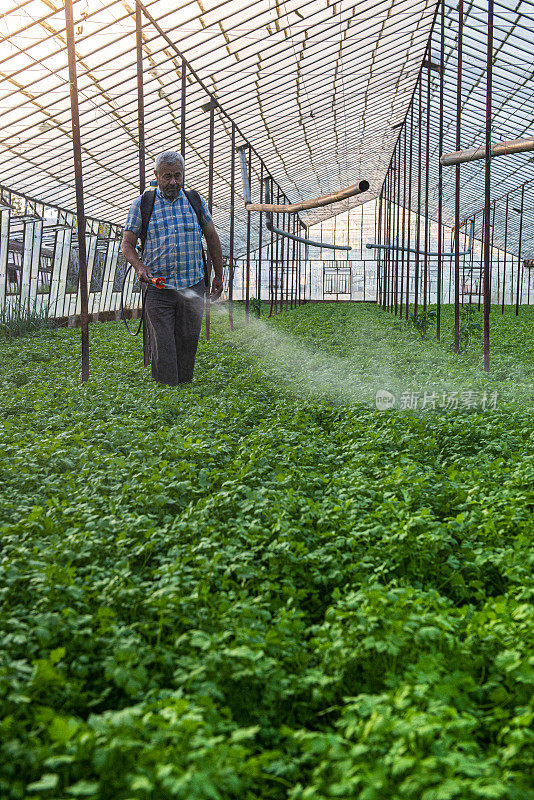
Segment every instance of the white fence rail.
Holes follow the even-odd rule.
[[[21,305],[38,311],[47,310],[50,318],[75,318],[82,311],[78,282],[78,241],[75,215],[56,207],[47,205],[0,187],[0,311]],[[117,316],[120,312],[120,297],[126,265],[119,248],[123,227],[88,218],[86,228],[87,266],[89,293],[89,312],[95,319],[102,315]],[[124,294],[125,308],[136,312],[141,306],[141,297],[137,280],[131,270],[126,284]]]

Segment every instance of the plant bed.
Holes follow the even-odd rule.
[[[398,326],[375,305],[309,305],[243,326],[243,306],[235,305],[235,332],[213,307],[210,341],[201,340],[194,383],[179,390],[155,385],[142,365],[141,346],[115,321],[91,327],[91,377],[80,385],[80,331],[64,328],[2,343],[0,490],[0,797],[109,800],[357,798],[361,800],[534,799],[532,760],[534,597],[532,530],[534,454],[532,395],[531,314],[494,325],[494,374],[484,374],[480,352],[452,353],[445,335],[440,343]],[[404,394],[497,392],[495,408],[401,407]],[[378,390],[388,390],[398,401],[389,411],[376,410]]]

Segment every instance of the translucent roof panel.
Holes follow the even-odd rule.
[[[495,5],[493,39],[492,142],[534,136],[534,72],[532,60],[534,41],[534,2],[527,0],[516,0],[512,9],[510,5],[496,0]],[[507,247],[508,252],[518,253],[521,232],[521,255],[525,258],[534,258],[534,153],[497,156],[491,160],[491,221],[494,226],[494,244]],[[488,3],[483,0],[472,0],[464,3],[464,10],[460,139],[462,150],[485,146],[487,29]],[[431,42],[430,71],[426,65],[422,73],[422,113],[423,167],[426,162],[426,103],[428,74],[430,78],[429,216],[437,220],[439,148],[439,91],[441,60],[439,15]],[[445,53],[443,63],[444,103],[442,151],[446,153],[456,151],[456,116],[458,61],[458,4],[448,1],[445,7]],[[461,164],[460,169],[460,221],[476,214],[475,236],[482,239],[485,174],[484,159]],[[454,226],[455,167],[443,167],[443,221]],[[414,122],[408,115],[406,132],[408,145],[412,141],[414,164],[419,157],[419,91],[414,96]],[[411,208],[417,209],[417,190],[415,180],[412,189]],[[524,186],[522,223],[520,215],[522,186]],[[404,131],[400,131],[401,146],[404,153]]]
[[[208,195],[209,114],[207,89],[218,99],[215,130],[214,217],[227,252],[230,190],[231,124],[238,125],[237,145],[247,140],[254,148],[252,189],[258,201],[260,159],[291,202],[329,193],[366,178],[371,188],[364,196],[342,203],[342,209],[377,196],[418,76],[435,11],[435,0],[350,0],[305,2],[272,0],[218,2],[203,0],[176,5],[168,0],[154,0],[142,6],[147,176],[149,180],[152,160],[161,150],[180,147],[182,54],[204,86],[187,69],[186,138],[187,184]],[[3,117],[0,138],[0,183],[31,196],[75,210],[69,89],[64,9],[60,0],[12,0],[11,8],[0,17],[0,109]],[[134,0],[79,0],[74,7],[86,214],[115,223],[123,223],[130,200],[138,193],[138,135]],[[246,217],[237,165],[237,254],[243,247]],[[335,205],[305,215],[309,225],[337,212]],[[258,217],[253,216],[253,244],[257,243]]]

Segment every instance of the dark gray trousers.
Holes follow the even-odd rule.
[[[172,386],[192,381],[196,354],[202,322],[205,288],[205,283],[203,278],[199,283],[184,290],[158,289],[151,285],[147,288],[145,310],[150,342],[152,378],[158,382]]]

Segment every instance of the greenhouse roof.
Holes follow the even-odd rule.
[[[182,68],[187,61],[186,146],[187,184],[208,195],[209,94],[217,99],[214,151],[213,214],[227,251],[232,122],[237,126],[237,145],[248,142],[253,149],[253,196],[259,197],[260,157],[291,203],[329,193],[366,178],[370,192],[300,217],[308,225],[378,196],[422,68],[436,9],[436,0],[339,0],[285,0],[186,1],[177,7],[168,0],[149,0],[142,5],[146,152],[148,180],[153,158],[164,149],[180,149]],[[64,10],[61,0],[12,0],[12,7],[0,17],[0,106],[2,114],[0,184],[46,202],[75,210],[70,100]],[[130,200],[139,193],[135,10],[135,0],[77,0],[74,10],[86,214],[111,222],[123,223]],[[520,137],[532,124],[532,3],[519,0],[513,10],[497,2],[495,25],[495,138]],[[466,2],[462,147],[484,143],[484,2]],[[457,6],[446,6],[444,151],[454,150]],[[533,158],[525,154],[495,161],[494,182],[502,193],[534,179]],[[483,162],[464,165],[463,217],[483,206]],[[430,64],[438,63],[438,76],[432,70],[431,103],[438,103],[439,60],[435,35],[430,47]],[[237,246],[243,245],[246,216],[238,179]],[[454,169],[445,174],[445,222],[452,219],[451,189]],[[431,129],[432,171],[437,175],[437,130]],[[433,178],[429,209],[435,217],[436,182]],[[259,220],[253,217],[253,242]]]

